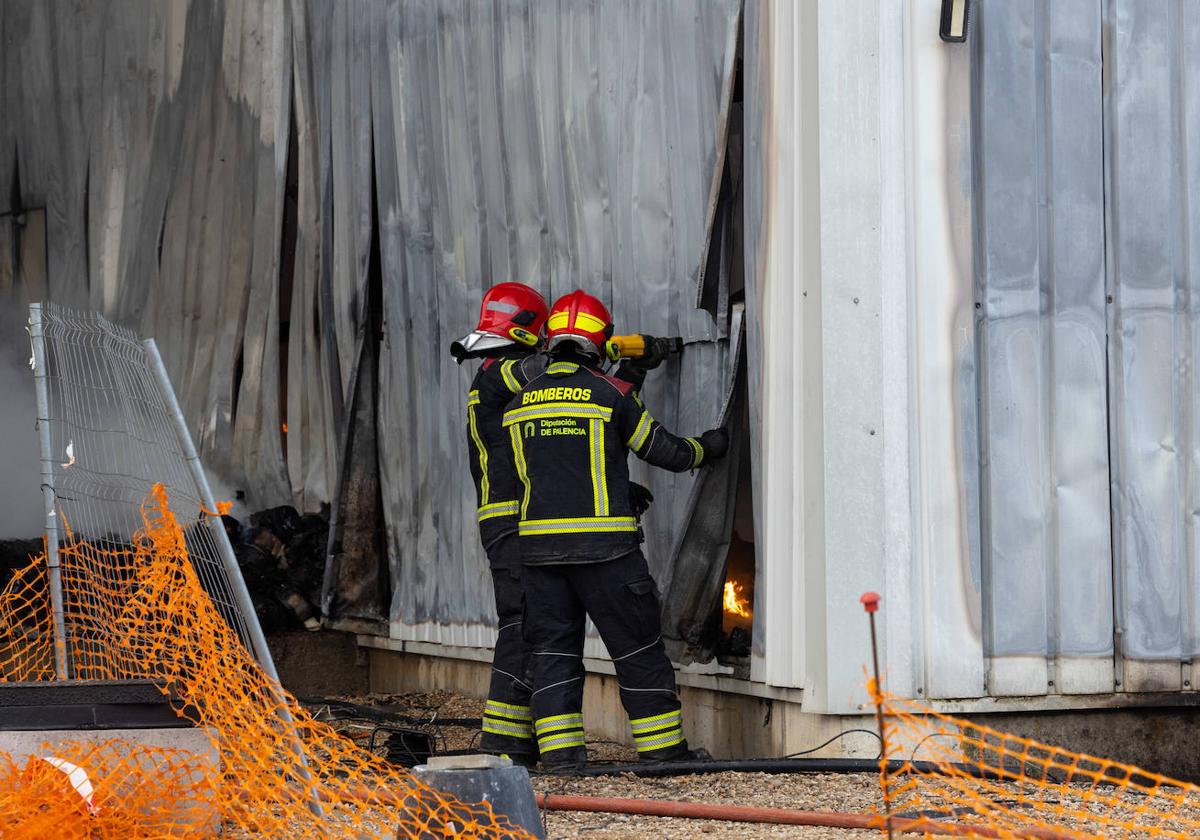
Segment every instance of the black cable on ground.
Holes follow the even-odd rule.
[[[332,715],[336,713],[334,720],[400,721],[413,724],[443,726],[455,726],[469,728],[481,728],[483,718],[451,718],[439,717],[436,712],[429,716],[421,717],[393,710],[396,707],[380,706],[368,706],[341,700],[317,697],[301,697],[299,702],[309,707],[327,707]]]
[[[827,758],[823,759],[801,758],[662,762],[639,762],[622,764],[590,765],[576,769],[557,771],[537,771],[539,775],[590,777],[610,776],[628,774],[647,777],[672,776],[728,772],[755,772],[773,774],[814,773],[879,773],[880,761],[872,759]],[[1003,775],[974,765],[929,762],[888,761],[887,768],[888,775],[910,773],[922,775],[963,775],[994,780],[1004,779]]]
[[[880,751],[876,757],[876,761],[882,757],[883,745],[883,740],[875,730],[860,728],[853,728],[838,733],[821,744],[815,747],[802,751],[789,754],[783,757],[785,759],[797,758],[809,755],[822,749],[837,740],[847,735],[857,733],[867,734],[873,736],[879,743]]]

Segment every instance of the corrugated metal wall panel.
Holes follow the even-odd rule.
[[[1197,424],[1200,295],[1200,6],[1187,0],[1156,3],[1112,0],[1107,5],[1108,22],[1110,181],[1110,289],[1113,296],[1111,366],[1115,545],[1120,595],[1118,604],[1123,652],[1127,658],[1183,660],[1200,652],[1196,612],[1200,599],[1196,536],[1200,428]],[[1168,669],[1151,687],[1178,688],[1180,670]]]
[[[988,685],[993,694],[1046,693],[1049,679],[1044,657],[1112,654],[1112,572],[1109,558],[1105,330],[1104,164],[1100,6],[1093,0],[1007,0],[978,4],[974,97],[976,113],[976,261],[981,403],[982,512],[986,609],[985,652],[993,658]]]
[[[1195,196],[1200,195],[1200,7],[1185,0],[1066,0],[980,2],[975,66],[977,269],[980,309],[984,535],[991,694],[1179,689],[1183,679],[1180,665],[1198,652],[1197,606],[1200,602],[1195,533],[1198,452],[1196,294],[1200,289],[1200,225]],[[1113,673],[1114,633],[1119,672]]]

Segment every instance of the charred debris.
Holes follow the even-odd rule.
[[[292,506],[280,506],[252,514],[244,523],[226,514],[222,519],[263,631],[267,633],[299,629],[320,630],[320,605],[329,529],[328,516],[315,513],[301,514]]]

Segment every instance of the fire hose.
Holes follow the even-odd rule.
[[[945,822],[921,818],[892,817],[888,819],[873,814],[797,810],[659,800],[538,794],[536,798],[539,807],[546,810],[593,812],[758,823],[878,830],[889,823],[892,831],[930,835],[996,838],[1015,836],[1032,840],[1068,840],[1072,836],[1049,828],[1028,827],[1014,832],[981,825]]]

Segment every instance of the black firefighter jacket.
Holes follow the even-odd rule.
[[[517,531],[517,517],[522,489],[513,468],[510,436],[502,424],[504,408],[529,380],[543,371],[546,365],[546,356],[515,351],[509,355],[484,359],[472,382],[468,396],[467,415],[468,457],[476,491],[478,523],[482,545],[487,550],[502,537]]]
[[[582,363],[561,360],[550,363],[542,374],[532,378],[509,404],[502,421],[511,439],[514,466],[520,485],[519,528],[521,553],[524,563],[565,563],[598,562],[623,556],[639,547],[638,524],[631,509],[627,457],[628,450],[652,465],[679,472],[700,466],[705,451],[696,439],[676,437],[651,417],[629,383],[603,374]]]

